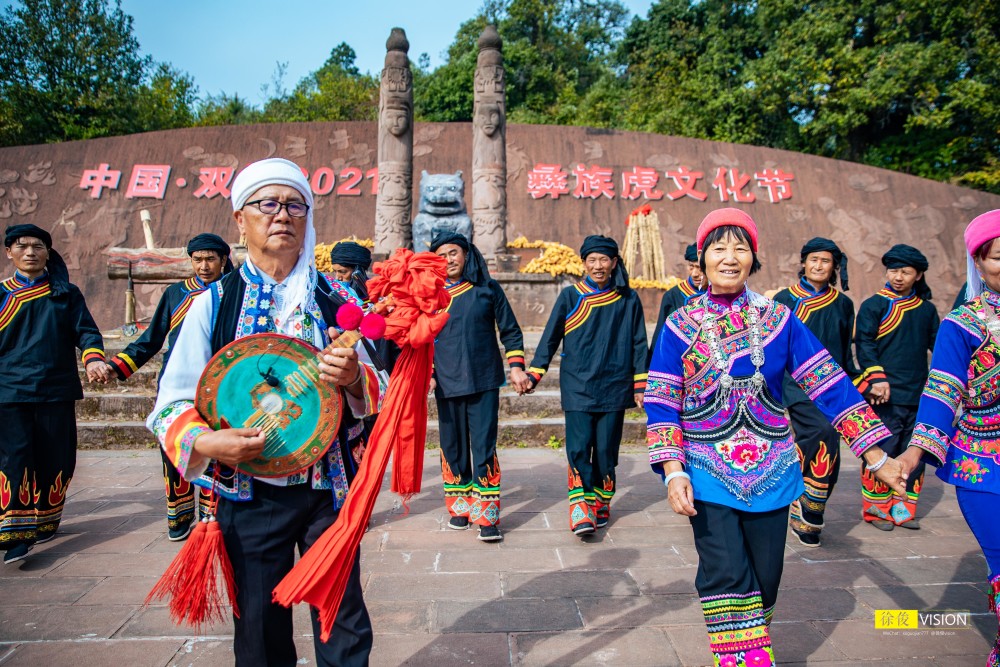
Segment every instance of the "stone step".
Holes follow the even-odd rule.
[[[78,373],[85,393],[110,393],[114,394],[123,393],[144,392],[148,393],[156,391],[159,365],[150,364],[141,368],[125,381],[114,380],[106,385],[87,382],[85,371],[81,368]]]
[[[119,421],[144,420],[152,410],[155,404],[155,395],[150,391],[133,388],[120,391],[86,391],[84,399],[76,403],[77,420]],[[508,387],[501,389],[500,400],[500,418],[519,418],[528,417],[535,418],[560,416],[562,412],[559,389],[539,390],[529,395],[519,396]],[[437,406],[433,396],[428,396],[428,413],[430,418],[437,418]]]
[[[142,421],[80,421],[78,425],[78,449],[131,449],[157,446],[155,440]],[[565,441],[565,425],[563,416],[534,419],[500,419],[497,442],[500,446],[522,447],[563,446]],[[623,444],[642,444],[645,440],[646,420],[629,413],[623,428]],[[427,444],[434,447],[438,442],[438,422],[431,419],[428,423]]]

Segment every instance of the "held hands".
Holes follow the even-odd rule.
[[[517,367],[512,367],[510,370],[510,380],[513,387],[518,395],[522,395],[532,389],[532,383],[530,378],[525,371]]]
[[[890,399],[890,386],[888,382],[878,382],[870,386],[867,394],[867,398],[870,404],[877,405],[888,403]]]
[[[909,446],[905,452],[895,459],[902,465],[904,475],[908,478],[910,473],[918,466],[923,455],[923,450],[915,446]]]
[[[193,446],[195,451],[205,457],[214,459],[233,468],[240,463],[254,459],[262,453],[265,442],[265,436],[263,430],[258,428],[229,428],[202,434],[195,439]]]
[[[909,469],[905,469],[900,460],[889,457],[881,467],[873,473],[875,478],[887,485],[898,495],[905,496],[907,479]],[[884,453],[880,447],[876,446],[865,451],[861,457],[866,465],[876,465]]]
[[[103,361],[98,361],[94,360],[86,365],[86,375],[88,382],[98,382],[105,385],[115,378],[115,373],[110,365]]]

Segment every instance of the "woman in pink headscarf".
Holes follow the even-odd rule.
[[[1000,525],[994,516],[1000,505],[1000,313],[1000,209],[979,215],[967,227],[964,236],[967,252],[968,277],[966,302],[951,312],[941,325],[933,352],[930,372],[918,407],[917,422],[909,448],[899,459],[907,471],[912,470],[921,460],[938,467],[937,477],[955,486],[959,506],[970,528],[980,544],[987,562],[989,581],[989,609],[1000,616]],[[1000,667],[1000,638],[1000,633],[986,662],[988,667]],[[960,405],[963,413],[955,426],[955,417]]]

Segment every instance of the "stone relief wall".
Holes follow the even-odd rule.
[[[787,285],[796,278],[799,246],[812,236],[829,236],[841,244],[851,259],[852,298],[858,303],[882,284],[881,254],[893,243],[906,242],[923,250],[931,262],[928,278],[941,311],[949,305],[964,279],[962,231],[971,217],[1000,206],[997,196],[860,165],[770,149],[646,134],[571,127],[509,125],[506,129],[507,238],[545,239],[577,247],[587,234],[600,233],[624,240],[624,223],[631,209],[649,202],[658,215],[668,269],[677,274],[683,269],[682,254],[704,215],[714,208],[733,204],[750,212],[760,227],[763,269],[752,281],[758,291]],[[122,324],[124,282],[107,279],[106,248],[144,246],[139,210],[150,209],[158,247],[180,247],[197,232],[215,232],[234,244],[238,239],[227,190],[239,166],[269,156],[290,157],[307,170],[315,195],[318,239],[329,242],[349,236],[375,238],[378,128],[376,123],[338,122],[185,129],[87,141],[0,149],[0,224],[31,222],[49,230],[102,328]],[[413,169],[437,173],[472,172],[472,124],[417,124],[413,129]],[[150,316],[163,287],[137,286],[140,318]],[[523,313],[544,322],[548,305],[535,299]],[[781,188],[765,176],[775,172],[795,176]],[[0,275],[10,275],[13,266],[5,261]],[[466,191],[466,207],[472,212],[471,192]],[[417,183],[407,193],[412,201]]]

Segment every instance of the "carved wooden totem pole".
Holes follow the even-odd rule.
[[[409,247],[411,242],[412,181],[413,157],[413,121],[412,76],[407,55],[409,43],[402,28],[393,28],[386,44],[387,52],[381,76],[378,135],[378,182],[374,250],[376,254],[386,256],[399,247]]]
[[[493,25],[487,25],[478,40],[479,50],[474,82],[473,153],[472,186],[472,214],[474,241],[484,255],[493,260],[507,252],[506,150],[505,85],[501,38]]]

